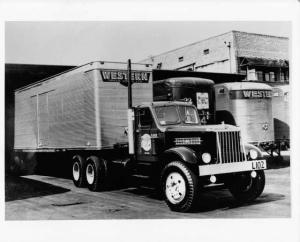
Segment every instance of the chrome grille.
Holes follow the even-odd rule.
[[[190,137],[186,138],[175,138],[175,144],[178,145],[199,145],[203,142],[202,141],[200,137]]]
[[[226,163],[241,162],[246,160],[245,153],[241,144],[240,133],[239,131],[221,131],[217,132],[217,163]]]

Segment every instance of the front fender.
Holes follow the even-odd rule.
[[[182,146],[178,147],[170,148],[163,153],[163,160],[171,160],[178,159],[183,162],[185,162],[191,164],[198,164],[199,162],[199,160],[194,150],[191,149],[187,147]]]
[[[244,145],[246,154],[248,154],[251,149],[253,149],[257,151],[258,153],[258,158],[262,158],[263,156],[263,155],[260,149],[257,147],[251,144],[247,143],[245,144]]]

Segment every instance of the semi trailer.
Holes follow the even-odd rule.
[[[29,163],[34,154],[62,154],[72,161],[71,171],[74,184],[78,187],[87,187],[92,191],[103,190],[109,186],[113,176],[117,174],[138,175],[153,181],[157,185],[170,209],[175,211],[186,212],[197,206],[202,188],[218,184],[225,184],[238,202],[248,202],[257,198],[263,191],[265,184],[264,170],[268,167],[259,149],[252,145],[243,142],[239,128],[233,125],[213,123],[214,107],[213,81],[201,78],[191,77],[183,72],[173,70],[172,77],[180,76],[182,84],[185,80],[188,87],[194,81],[200,88],[202,83],[204,88],[196,93],[195,100],[199,105],[194,106],[192,98],[176,94],[177,85],[167,85],[167,93],[157,92],[154,84],[162,80],[163,71],[153,70],[146,64],[132,64],[121,63],[97,61],[89,63],[16,90],[15,95],[15,126],[13,163]]]
[[[274,129],[275,141],[277,142],[279,149],[281,149],[286,150],[290,148],[290,137],[289,116],[289,85],[277,85],[272,88],[273,97],[272,98],[273,112]]]
[[[274,130],[272,108],[272,87],[266,84],[249,82],[228,82],[230,83],[217,84],[214,86],[216,98],[216,110],[217,122],[225,121],[227,124],[238,125],[241,129],[245,142],[247,142],[263,148],[267,149],[273,145],[275,141],[274,136]]]

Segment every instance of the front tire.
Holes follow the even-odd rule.
[[[92,156],[87,159],[87,164],[86,168],[85,173],[88,189],[91,191],[95,191],[104,190],[107,186],[108,169],[107,168],[107,161],[99,158],[95,156]]]
[[[166,203],[172,211],[183,212],[188,212],[197,204],[199,196],[199,189],[198,180],[196,176],[190,168],[183,163],[178,161],[173,161],[165,166],[162,172],[161,182],[162,186],[162,190],[164,197]]]
[[[244,173],[231,177],[231,178],[227,184],[230,191],[234,198],[240,203],[252,202],[253,201],[259,196],[261,195],[264,189],[265,185],[265,175],[263,170],[259,170],[261,171],[256,171],[256,176],[255,178],[251,177],[251,172]]]

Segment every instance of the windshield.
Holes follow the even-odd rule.
[[[196,109],[194,107],[190,106],[177,106],[174,105],[170,106],[166,106],[156,107],[155,110],[157,118],[161,126],[162,125],[166,125],[183,123],[188,124],[199,124],[199,121]]]
[[[180,115],[181,116],[181,120],[185,123],[190,124],[198,124],[199,122],[197,113],[195,108],[190,106],[178,106]]]

